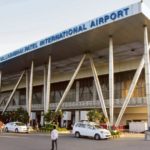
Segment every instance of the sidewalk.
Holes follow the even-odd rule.
[[[43,132],[45,131],[31,131],[33,132],[29,132],[29,134],[33,134],[44,135],[50,135],[50,132],[48,131]],[[58,131],[59,135],[71,134],[72,132],[69,130],[65,131]]]

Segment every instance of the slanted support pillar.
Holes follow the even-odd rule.
[[[114,110],[114,67],[113,52],[113,39],[111,35],[109,38],[109,107],[110,121],[110,126],[114,125],[113,124]]]
[[[83,62],[86,56],[87,55],[84,55],[81,60],[77,68],[76,69],[76,70],[71,79],[68,85],[67,86],[67,87],[64,92],[62,97],[55,111],[56,113],[60,108],[61,106],[69,91],[76,77],[78,72],[79,72],[79,68],[80,69]]]
[[[23,71],[20,77],[13,90],[10,96],[9,97],[7,102],[3,110],[2,114],[3,116],[3,114],[9,105],[9,104],[11,100],[14,95],[14,94],[22,79],[25,72],[26,71]]]
[[[144,66],[144,58],[143,56],[138,67],[132,81],[130,85],[129,90],[124,102],[119,114],[119,115],[115,124],[115,125],[117,128],[119,124],[125,111],[128,104],[131,98],[132,94],[134,90],[140,75]]]
[[[76,83],[76,102],[79,102],[80,89],[80,82],[78,80]]]
[[[33,87],[33,72],[34,66],[34,62],[32,61],[31,65],[30,76],[29,89],[29,108],[28,109],[29,119],[31,119],[31,113],[32,101]]]
[[[45,108],[45,112],[47,113],[49,109],[50,101],[50,92],[51,78],[51,56],[49,56],[48,66],[47,77],[47,82],[46,95],[46,100],[45,105],[46,103]]]
[[[105,117],[108,119],[108,123],[109,125],[109,120],[106,108],[103,95],[102,92],[102,91],[99,81],[96,69],[92,58],[90,54],[88,56],[90,60],[92,70],[93,74],[96,87],[98,94],[99,99],[102,109],[103,112]]]
[[[27,69],[26,71],[26,109],[28,113],[29,111],[28,112],[29,105],[29,73]]]
[[[150,65],[149,56],[149,52],[148,37],[148,31],[147,26],[144,26],[144,53],[145,69],[145,77],[146,93],[147,106],[148,120],[148,132],[150,133]],[[148,140],[150,140],[150,134],[149,134],[146,133],[145,139]]]

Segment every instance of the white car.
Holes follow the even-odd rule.
[[[80,138],[79,137],[83,136],[92,137],[97,140],[102,139],[107,139],[111,137],[111,134],[109,130],[105,129],[102,128],[95,123],[91,122],[93,123],[89,122],[77,122],[73,127],[73,133],[76,137]]]
[[[19,132],[28,133],[28,130],[27,125],[21,122],[10,122],[6,124],[5,127],[5,131],[8,132],[9,132],[9,131],[18,133]]]

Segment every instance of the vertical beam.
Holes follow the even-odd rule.
[[[30,76],[29,89],[29,108],[28,109],[29,119],[31,119],[31,111],[32,101],[33,87],[33,71],[34,67],[34,63],[32,60],[31,67]]]
[[[75,110],[75,122],[81,121],[80,120],[80,114],[79,110]]]
[[[105,104],[104,99],[102,92],[102,91],[98,77],[96,69],[92,58],[90,55],[88,55],[90,60],[92,70],[93,74],[96,87],[98,94],[99,99],[102,109],[103,112],[105,117],[106,117],[109,121],[108,116]]]
[[[144,66],[144,58],[143,56],[138,67],[132,81],[130,85],[129,90],[124,102],[119,114],[119,115],[115,124],[115,125],[117,128],[119,124],[124,113],[127,106],[129,102],[133,92],[135,88],[136,84],[138,80],[142,70]]]
[[[46,107],[45,105],[46,109],[45,111],[48,112],[49,108],[50,100],[50,91],[51,77],[51,56],[49,56],[48,67],[47,78],[47,82],[46,95]]]
[[[144,26],[144,54],[145,68],[145,77],[146,91],[147,108],[148,116],[148,128],[150,132],[150,65],[149,56],[149,52],[148,37],[148,31],[147,26]]]
[[[1,89],[2,77],[2,71],[0,69],[0,92],[1,94]]]
[[[96,101],[96,97],[97,95],[96,90],[96,86],[94,81],[94,79],[92,84],[93,86],[93,101]]]
[[[8,106],[11,101],[12,97],[13,97],[15,92],[21,81],[25,72],[26,71],[23,71],[20,77],[13,90],[10,96],[9,97],[7,102],[3,110],[2,115],[4,113]]]
[[[72,77],[67,87],[64,92],[62,97],[55,111],[56,113],[58,111],[61,106],[63,102],[66,97],[66,96],[68,93],[76,77],[78,72],[79,72],[79,68],[80,69],[83,62],[86,56],[86,53],[82,58],[77,68],[76,68],[75,72]]]
[[[27,69],[26,72],[26,109],[28,113],[29,103],[29,73]]]
[[[79,102],[79,98],[80,88],[80,84],[78,80],[76,83],[76,102]]]
[[[111,35],[109,38],[109,108],[110,120],[110,124],[112,127],[113,123],[114,109],[114,67],[113,52],[113,40]]]
[[[47,74],[47,72],[46,63],[44,66],[44,82],[43,80],[44,84],[44,88],[43,86],[44,90],[43,91],[44,93],[44,113],[46,113],[46,94],[47,80],[47,76],[46,78]]]

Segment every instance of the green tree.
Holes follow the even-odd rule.
[[[15,113],[15,117],[14,115],[16,121],[17,119],[19,121],[27,124],[29,120],[29,117],[28,112],[21,107],[20,108],[19,107]]]
[[[96,122],[101,122],[102,117],[103,117],[102,113],[100,113],[97,109],[93,109],[91,110],[87,113],[88,119],[89,121]]]
[[[108,121],[108,120],[104,115],[103,113],[102,116],[100,120],[100,123],[107,123]]]
[[[5,112],[2,117],[3,117],[4,122],[15,121],[19,121],[27,124],[28,120],[29,122],[29,117],[27,111],[20,107],[21,108],[16,109],[18,110],[16,111]]]
[[[62,116],[62,111],[60,110],[56,112],[54,111],[48,110],[48,112],[44,114],[44,119],[46,122],[57,123],[60,116],[61,118]]]

